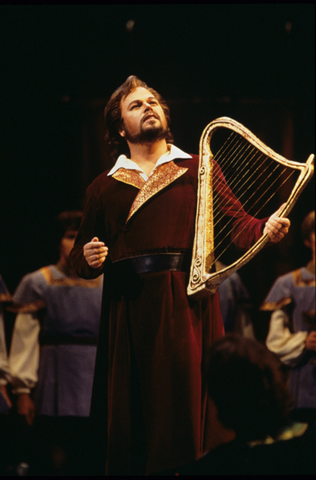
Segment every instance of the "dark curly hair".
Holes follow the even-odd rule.
[[[147,86],[147,84],[134,75],[128,77],[124,83],[113,93],[105,108],[104,113],[106,128],[105,140],[109,144],[112,158],[116,160],[117,156],[121,154],[129,155],[130,154],[127,142],[119,133],[119,131],[122,125],[121,108],[120,106],[121,100],[125,98],[138,87],[142,87],[145,88],[157,99],[163,110],[167,121],[168,134],[165,140],[170,143],[173,142],[173,137],[170,131],[170,111],[167,104],[160,94],[153,89]]]
[[[216,406],[218,418],[225,428],[234,430],[237,438],[246,441],[262,440],[268,436],[275,437],[286,423],[290,406],[290,398],[286,383],[286,372],[281,362],[274,353],[268,350],[266,346],[254,340],[235,334],[228,334],[213,344],[210,351],[208,379],[208,391]]]

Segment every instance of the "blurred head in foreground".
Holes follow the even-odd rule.
[[[210,401],[212,418],[222,432],[222,436],[217,434],[217,444],[237,438],[246,442],[263,439],[268,436],[275,437],[283,426],[289,409],[289,398],[284,369],[278,358],[263,345],[254,340],[234,334],[228,334],[213,344],[210,353],[210,357],[208,377],[208,390]],[[218,446],[215,444],[210,447]]]

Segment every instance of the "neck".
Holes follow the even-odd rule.
[[[77,277],[76,273],[69,263],[68,259],[65,258],[61,256],[59,259],[59,260],[56,265],[59,270],[67,276],[70,277]]]
[[[163,139],[158,141],[149,143],[136,144],[132,144],[128,142],[131,156],[129,157],[149,176],[154,168],[159,158],[168,151],[168,147],[165,139]]]
[[[313,274],[315,274],[315,269],[316,271],[315,264],[315,256],[314,254],[311,260],[308,264],[307,266],[307,270],[311,272]]]

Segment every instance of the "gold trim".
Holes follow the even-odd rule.
[[[134,213],[147,201],[153,196],[177,179],[185,173],[189,168],[178,167],[172,160],[171,162],[165,163],[157,167],[138,193],[133,203],[128,216],[127,221],[128,222]]]
[[[134,170],[128,170],[124,168],[120,168],[111,176],[120,182],[125,183],[131,185],[139,189],[141,189],[145,182],[145,180],[141,177],[139,173]]]
[[[299,269],[292,272],[292,273],[294,280],[294,285],[297,287],[313,287],[316,285],[315,278],[309,279],[305,279],[303,278],[301,269]]]
[[[59,278],[55,278],[52,274],[50,267],[47,266],[40,269],[40,270],[44,277],[48,285],[61,286],[75,286],[91,288],[96,288],[100,286],[101,282],[101,277],[97,277],[96,279],[91,280],[87,280],[79,278],[69,277]]]
[[[316,283],[315,282],[315,278],[303,278],[301,269],[297,269],[299,270],[295,270],[292,273],[294,280],[294,285],[297,287],[315,287]]]
[[[44,300],[38,300],[33,302],[21,304],[14,304],[13,306],[7,307],[7,311],[9,311],[15,313],[31,313],[36,312],[46,307],[46,304]]]
[[[12,298],[10,294],[8,293],[0,293],[0,302],[8,302],[12,301]]]
[[[275,302],[267,302],[263,304],[260,308],[261,311],[272,311],[278,309],[280,309],[285,306],[291,303],[292,301],[291,297],[285,297]]]

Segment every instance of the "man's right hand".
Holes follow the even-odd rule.
[[[83,249],[83,253],[86,260],[89,265],[90,266],[96,269],[100,268],[104,262],[108,253],[108,247],[105,246],[104,242],[99,241],[98,237],[94,237],[90,242],[84,245]]]
[[[17,403],[16,401],[17,412],[19,415],[24,416],[27,423],[32,426],[34,421],[35,413],[35,406],[33,401],[29,395],[30,394],[24,393],[22,393],[18,395]]]

